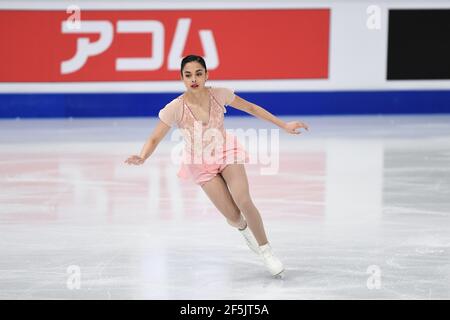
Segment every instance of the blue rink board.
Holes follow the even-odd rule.
[[[275,115],[337,115],[380,114],[415,114],[438,113],[450,113],[450,90],[433,90],[413,91],[326,91],[304,92],[236,92],[239,96],[263,107]],[[93,117],[144,117],[157,116],[158,112],[162,107],[181,93],[172,93],[48,93],[0,94],[0,118],[18,118]],[[227,115],[245,115],[241,111],[228,107]]]

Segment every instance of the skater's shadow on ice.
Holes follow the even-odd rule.
[[[256,265],[238,266],[234,266],[232,274],[233,274],[232,280],[241,283],[253,284],[272,286],[279,286],[300,284],[310,280],[322,276],[315,271],[307,268],[295,267],[286,267],[283,273],[278,276],[271,276],[262,266]]]

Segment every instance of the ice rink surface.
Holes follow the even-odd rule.
[[[180,141],[172,139],[176,130],[172,130],[144,166],[127,166],[123,161],[130,155],[139,153],[156,120],[151,118],[0,120],[0,299],[351,299],[450,299],[450,115],[397,116],[282,117],[286,120],[301,120],[310,124],[310,132],[301,135],[275,134],[269,140],[275,147],[270,157],[263,157],[262,147],[252,156],[260,162],[246,165],[253,201],[263,217],[270,243],[286,268],[284,279],[273,279],[265,269],[260,259],[247,248],[241,235],[230,227],[197,185],[179,180],[176,175],[178,166],[172,162],[171,152]],[[265,129],[276,129],[272,124],[253,118],[227,117],[225,127],[256,130],[260,139]]]

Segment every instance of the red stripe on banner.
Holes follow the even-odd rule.
[[[80,11],[81,29],[84,22],[99,22],[111,27],[109,35],[112,41],[101,49],[80,50],[80,43],[84,37],[92,44],[103,38],[96,30],[86,33],[63,33],[62,25],[72,14],[61,11],[26,11],[0,10],[0,82],[60,82],[179,80],[179,70],[169,70],[169,53],[176,48],[171,44],[176,34],[187,33],[185,45],[180,47],[181,55],[196,54],[205,56],[210,68],[210,79],[225,80],[328,78],[329,27],[330,9],[302,9],[297,10],[181,10]],[[120,69],[117,62],[122,58],[144,58],[141,62],[134,61],[135,69]],[[119,23],[125,24],[129,22],[141,24],[129,31],[119,30]],[[78,53],[99,50],[84,59],[74,59],[78,47]],[[64,61],[73,61],[64,73],[61,66]],[[155,28],[153,34],[144,28]]]

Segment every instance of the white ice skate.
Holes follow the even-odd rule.
[[[259,246],[253,234],[247,224],[245,228],[246,229],[240,230],[242,229],[238,229],[245,239],[248,246],[252,251],[259,255],[260,253]]]
[[[274,276],[282,276],[282,272],[284,271],[284,267],[282,263],[274,254],[270,245],[268,243],[264,245],[259,247],[261,256],[265,265],[270,273]]]

